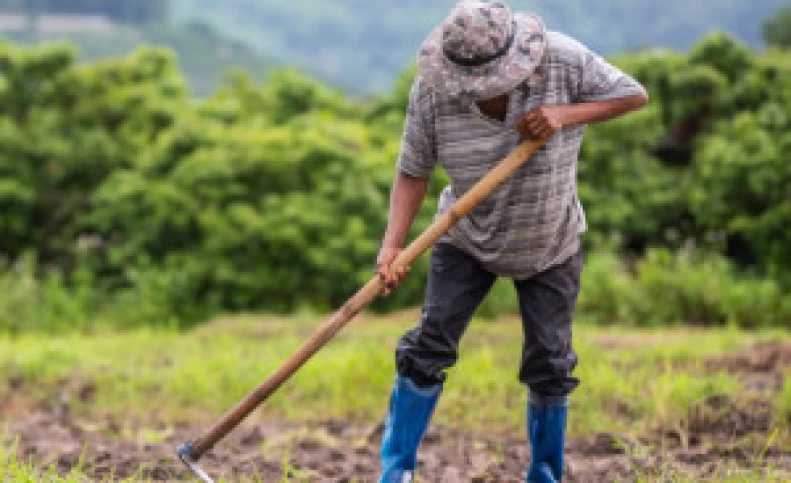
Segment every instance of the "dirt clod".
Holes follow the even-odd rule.
[[[766,390],[775,390],[781,387],[785,378],[785,373],[791,369],[791,343],[785,342],[769,342],[755,345],[749,347],[722,357],[712,358],[705,362],[705,370],[726,372],[736,375],[744,384],[746,389],[758,392]]]

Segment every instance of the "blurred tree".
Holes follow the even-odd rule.
[[[620,247],[641,252],[648,246],[678,246],[691,242],[702,248],[722,250],[744,266],[779,272],[791,262],[784,223],[791,223],[786,205],[791,196],[784,188],[791,166],[783,160],[788,114],[791,110],[791,71],[788,54],[774,53],[759,56],[731,37],[716,32],[699,43],[686,55],[651,50],[620,58],[618,62],[648,87],[652,101],[646,109],[614,122],[594,126],[584,144],[580,166],[580,195],[585,205],[591,226],[586,243],[594,245],[614,237]]]
[[[3,239],[2,251],[13,260],[26,250],[33,249],[39,253],[43,262],[67,268],[72,266],[79,251],[83,215],[90,211],[89,194],[110,172],[137,163],[140,154],[163,129],[167,128],[185,101],[183,81],[175,69],[172,57],[165,52],[145,48],[128,58],[91,66],[74,66],[74,50],[62,47],[44,47],[27,51],[3,42],[0,46],[0,71],[3,81],[0,91],[0,169],[6,188],[0,196],[3,218],[0,224],[0,235]]]
[[[303,305],[324,308],[338,305],[369,277],[387,217],[388,192],[395,170],[408,93],[415,71],[405,71],[392,92],[360,102],[294,69],[279,71],[261,85],[239,71],[230,74],[214,94],[203,100],[190,99],[170,52],[143,48],[131,56],[92,64],[76,65],[74,50],[60,45],[28,49],[0,42],[0,257],[13,261],[33,251],[44,269],[62,270],[66,282],[77,267],[89,271],[103,288],[118,290],[152,279],[174,306],[290,310]],[[782,277],[791,263],[791,191],[791,166],[786,159],[791,146],[791,54],[777,49],[758,54],[729,37],[714,33],[686,54],[649,49],[612,60],[647,85],[652,101],[647,108],[615,121],[592,127],[583,145],[579,171],[579,193],[589,220],[585,244],[640,255],[652,246],[689,247],[729,254],[740,266]],[[392,297],[377,302],[380,308],[419,302],[426,259],[416,265],[405,286]],[[428,199],[413,228],[412,237],[430,223],[445,177],[440,171],[431,181]],[[666,141],[677,148],[676,158],[668,159],[657,147]]]
[[[767,44],[782,47],[791,47],[791,7],[787,7],[782,9],[775,15],[771,18],[765,21],[763,25],[763,31],[764,39]]]

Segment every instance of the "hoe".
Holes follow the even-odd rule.
[[[213,483],[212,479],[196,464],[200,459],[286,381],[311,357],[339,332],[347,323],[361,311],[386,288],[379,276],[374,276],[315,332],[302,346],[259,386],[222,417],[204,434],[194,441],[185,443],[178,448],[178,456],[191,472],[204,482]],[[400,253],[391,266],[392,270],[409,266],[508,177],[527,161],[541,146],[545,140],[526,140],[481,179],[440,217]]]

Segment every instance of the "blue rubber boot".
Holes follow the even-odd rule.
[[[564,445],[567,416],[567,398],[542,398],[531,395],[531,399],[528,405],[528,433],[531,449],[531,459],[526,478],[527,483],[557,483],[562,481],[564,458]]]
[[[413,481],[417,460],[417,449],[426,430],[442,389],[442,384],[425,387],[418,387],[410,378],[398,375],[395,382],[391,395],[389,410],[385,423],[381,451],[382,473],[379,483],[406,483]]]

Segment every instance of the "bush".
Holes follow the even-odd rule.
[[[196,301],[184,297],[183,282],[177,273],[160,273],[135,270],[128,276],[132,283],[120,290],[106,290],[95,278],[91,271],[81,266],[72,275],[69,283],[65,282],[62,274],[56,270],[42,270],[38,266],[34,255],[28,253],[12,266],[0,267],[0,333],[16,334],[31,332],[59,333],[74,332],[92,333],[110,330],[114,331],[142,327],[170,327],[183,326],[201,320],[211,313],[211,307],[205,305],[195,308]]]
[[[171,53],[145,48],[126,58],[79,66],[70,47],[21,48],[0,42],[0,256],[25,269],[3,273],[8,314],[2,326],[22,330],[22,320],[43,327],[93,327],[96,317],[117,320],[109,325],[168,324],[175,317],[187,325],[217,310],[263,310],[287,312],[306,307],[327,311],[340,305],[373,275],[373,265],[387,221],[387,210],[412,70],[405,72],[393,93],[361,102],[291,69],[275,73],[266,84],[258,85],[242,74],[233,74],[215,94],[204,100],[189,99]],[[791,165],[786,160],[791,102],[791,56],[777,50],[758,55],[725,35],[715,33],[686,54],[645,50],[616,60],[648,86],[653,102],[644,110],[591,129],[581,152],[579,195],[588,213],[589,229],[584,240],[590,254],[581,305],[603,324],[626,320],[642,325],[658,325],[670,321],[706,324],[777,325],[789,314],[783,295],[791,283],[790,205]],[[427,260],[423,257],[396,295],[374,302],[376,311],[420,304]],[[504,281],[497,284],[479,312],[486,317],[518,311],[512,288]],[[438,170],[409,239],[429,225],[446,176]],[[690,243],[713,256],[696,258],[670,255]],[[646,256],[629,272],[619,260]],[[26,253],[36,253],[36,263],[24,262]],[[37,308],[35,298],[48,299]]]
[[[739,275],[730,261],[715,255],[695,256],[683,251],[674,254],[666,249],[653,249],[631,269],[611,254],[592,254],[586,264],[578,310],[581,317],[602,324],[627,323],[632,325],[653,327],[684,324],[711,326],[737,326],[746,328],[775,327],[788,327],[791,322],[791,298],[784,295],[777,282],[767,279]]]
[[[791,298],[783,292],[779,283],[774,280],[740,273],[732,263],[722,256],[697,254],[682,250],[675,252],[664,249],[650,249],[643,258],[628,261],[609,251],[598,251],[586,254],[576,319],[601,325],[621,324],[644,327],[657,327],[677,325],[730,326],[753,329],[771,327],[785,328],[791,326]],[[509,279],[498,279],[476,313],[479,317],[492,318],[504,315],[519,315],[519,308],[513,285]]]

